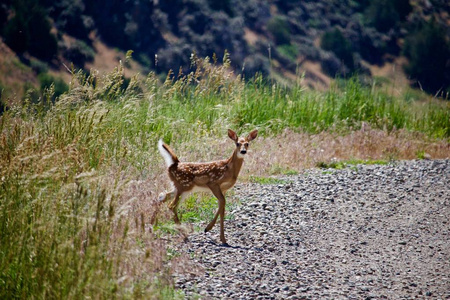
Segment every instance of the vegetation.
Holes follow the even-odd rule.
[[[13,50],[19,54],[21,54],[27,51],[31,54],[39,58],[46,60],[50,60],[57,52],[57,43],[56,36],[50,32],[51,28],[50,22],[46,10],[40,5],[38,0],[20,0],[11,2],[11,6],[14,16],[6,24],[3,31],[5,41]]]
[[[386,32],[398,26],[400,22],[405,20],[406,16],[412,11],[412,7],[409,0],[371,0],[369,6],[366,11],[367,22],[378,30],[382,32]]]
[[[12,107],[0,116],[0,242],[0,298],[114,298],[148,298],[175,297],[170,276],[178,264],[187,265],[189,261],[171,253],[162,240],[153,235],[149,223],[156,206],[156,196],[163,188],[163,165],[154,145],[160,137],[177,149],[184,149],[179,156],[198,160],[217,155],[223,156],[223,146],[214,146],[226,127],[239,128],[242,132],[258,126],[262,141],[289,128],[311,133],[352,131],[366,123],[386,131],[402,128],[446,141],[450,136],[449,107],[431,103],[424,104],[407,103],[375,88],[366,87],[354,79],[325,93],[307,92],[300,84],[291,89],[266,84],[261,76],[247,83],[230,73],[230,60],[226,54],[222,65],[193,57],[193,72],[175,77],[171,72],[162,85],[152,72],[144,81],[135,76],[125,85],[122,65],[105,76],[94,71],[90,74],[74,73],[69,90],[52,103],[52,89],[47,89],[45,96],[35,103],[27,101],[22,105]],[[185,217],[190,220],[202,219],[210,213],[188,213],[194,204],[188,202]],[[250,181],[274,183],[279,181],[256,175]],[[210,211],[213,204],[209,198],[202,207]],[[215,140],[198,148],[198,142]],[[161,218],[171,215],[162,209]]]
[[[350,43],[343,35],[339,29],[335,28],[333,31],[327,32],[322,36],[321,41],[321,46],[324,50],[331,51],[339,58],[348,69],[351,73],[355,70],[355,66],[353,56],[353,51],[352,47]],[[336,75],[337,72],[325,64],[322,64],[322,68],[329,74],[333,76]]]
[[[188,71],[190,67],[189,56],[193,53],[203,57],[226,51],[230,52],[234,70],[242,70],[248,80],[258,72],[275,78],[292,76],[305,60],[319,62],[324,72],[332,77],[355,72],[369,74],[369,68],[363,67],[362,59],[372,64],[382,64],[403,53],[412,61],[407,70],[413,79],[420,81],[425,91],[435,93],[436,87],[446,89],[448,83],[440,81],[443,66],[449,66],[445,63],[431,64],[427,66],[435,76],[429,82],[440,82],[433,85],[417,75],[425,66],[415,53],[414,47],[431,46],[430,41],[425,41],[417,31],[415,25],[434,18],[437,26],[442,28],[429,36],[436,42],[448,40],[449,21],[447,0],[430,0],[427,7],[421,2],[405,0],[322,1],[277,0],[270,2],[259,0],[221,0],[121,1],[109,1],[103,0],[88,4],[85,0],[70,1],[26,0],[15,1],[7,0],[0,7],[0,34],[7,45],[17,53],[23,62],[28,65],[36,58],[47,62],[52,69],[72,63],[80,69],[94,58],[94,41],[99,39],[111,47],[123,51],[134,50],[140,64],[147,70],[163,73],[170,69]],[[405,42],[406,49],[401,49],[406,32],[411,35],[409,45]],[[272,45],[272,54],[269,63],[268,45]],[[318,38],[322,40],[322,49],[315,42]],[[415,37],[422,42],[414,43]],[[306,71],[306,76],[315,76]]]
[[[355,166],[360,164],[369,165],[384,165],[388,164],[388,161],[382,160],[367,160],[354,159],[346,161],[342,161],[322,162],[318,162],[316,166],[320,168],[327,169],[343,169],[349,166]]]
[[[404,54],[409,60],[409,64],[405,66],[406,72],[416,81],[416,85],[431,93],[436,94],[442,93],[445,97],[450,91],[450,40],[445,34],[443,28],[437,25],[435,21],[431,21],[420,26],[405,39]]]
[[[268,31],[272,34],[275,40],[275,41],[278,45],[289,44],[290,42],[291,33],[290,32],[289,25],[286,19],[281,17],[275,17],[269,21],[267,25],[267,27]]]

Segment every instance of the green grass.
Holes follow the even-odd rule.
[[[181,203],[178,211],[179,213],[181,222],[193,223],[197,223],[201,222],[205,223],[209,223],[213,218],[218,209],[218,202],[216,198],[207,194],[197,194],[189,197],[182,203]],[[238,202],[230,199],[229,195],[226,195],[227,200],[226,203],[226,209],[225,220],[233,219],[234,216],[229,213],[234,210],[232,209],[240,204]],[[202,230],[205,228],[201,228]]]
[[[369,165],[384,165],[388,164],[388,161],[384,160],[365,160],[353,159],[351,160],[340,161],[324,162],[318,162],[316,165],[317,167],[325,169],[343,169],[348,167],[355,166],[360,164]]]
[[[155,235],[148,233],[147,227],[155,193],[162,191],[163,163],[156,149],[157,139],[162,138],[176,149],[182,144],[187,154],[202,150],[210,153],[209,141],[224,137],[227,128],[234,128],[243,133],[257,127],[262,137],[280,135],[286,128],[311,133],[326,131],[347,132],[359,128],[363,122],[387,131],[403,128],[426,134],[430,139],[450,137],[450,112],[448,104],[408,102],[401,98],[394,98],[382,90],[364,86],[355,79],[348,80],[343,86],[335,86],[326,93],[307,91],[299,85],[288,89],[277,85],[269,85],[260,76],[247,83],[229,72],[229,61],[226,55],[223,65],[216,66],[208,60],[193,59],[197,71],[186,75],[174,76],[171,72],[162,84],[154,73],[142,80],[137,76],[125,81],[122,66],[107,74],[74,73],[69,90],[52,103],[52,89],[36,103],[28,99],[4,112],[0,119],[0,299],[21,298],[140,298],[178,297],[171,284],[171,268],[165,263],[168,252]],[[190,198],[182,212],[184,222],[209,221],[217,208],[217,201],[213,198]],[[252,182],[267,184],[282,183],[269,177],[253,177]],[[273,172],[296,172],[280,166],[273,166]]]
[[[253,175],[249,177],[249,181],[253,183],[256,183],[264,185],[285,184],[289,183],[290,182],[286,180],[273,177],[269,177],[253,176]]]

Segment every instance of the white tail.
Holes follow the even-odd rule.
[[[160,194],[160,201],[165,201],[173,199],[168,207],[173,211],[175,223],[179,223],[177,212],[179,201],[185,198],[190,193],[198,191],[211,191],[217,199],[219,208],[213,219],[205,228],[205,232],[211,230],[220,214],[220,239],[223,244],[227,245],[224,233],[225,198],[223,194],[235,184],[243,163],[243,159],[249,146],[249,142],[257,137],[257,130],[253,130],[248,136],[239,138],[233,130],[229,129],[227,134],[235,143],[236,147],[230,158],[223,160],[204,163],[187,163],[179,162],[177,157],[168,145],[164,144],[161,140],[158,143],[158,148],[165,161],[168,168],[168,175],[173,184],[174,188],[171,192]]]
[[[160,139],[158,143],[158,148],[166,163],[167,167],[169,167],[175,163],[175,161],[173,157],[171,152],[166,148],[165,149],[165,145],[161,139]]]

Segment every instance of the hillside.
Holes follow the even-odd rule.
[[[267,1],[257,0],[244,1],[238,0],[185,0],[112,2],[104,0],[91,4],[84,0],[72,1],[22,0],[5,2],[0,7],[1,44],[0,84],[4,98],[22,98],[28,88],[44,89],[53,80],[62,77],[67,84],[71,75],[66,71],[73,62],[74,68],[111,70],[129,49],[134,51],[133,57],[136,62],[126,74],[127,78],[137,71],[145,75],[150,71],[155,71],[163,76],[172,68],[177,73],[181,66],[185,73],[189,70],[191,54],[195,52],[199,57],[223,56],[225,51],[229,51],[234,71],[250,79],[257,72],[271,79],[288,85],[304,73],[304,85],[324,90],[335,76],[346,77],[356,74],[383,79],[400,86],[409,84],[445,98],[450,84],[450,42],[450,4],[444,0],[406,0],[322,1],[278,0]],[[58,94],[66,89],[60,81]],[[12,61],[20,71],[11,69]]]

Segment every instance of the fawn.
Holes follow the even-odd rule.
[[[165,161],[168,168],[168,174],[173,186],[173,190],[169,192],[160,194],[159,200],[165,202],[170,199],[173,199],[169,206],[174,214],[174,219],[175,223],[180,224],[177,212],[177,208],[180,200],[182,200],[191,193],[201,191],[210,191],[218,200],[218,210],[212,220],[205,229],[207,233],[215,224],[220,214],[220,239],[223,245],[227,245],[224,233],[225,200],[224,193],[235,184],[243,163],[244,156],[247,152],[249,146],[249,142],[256,138],[258,131],[254,130],[246,137],[239,138],[233,130],[229,129],[228,136],[235,142],[236,147],[230,158],[224,160],[202,163],[180,162],[170,147],[161,140],[158,143],[158,148]]]

